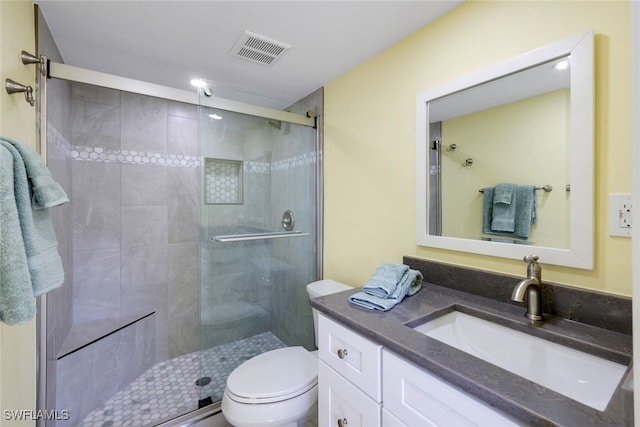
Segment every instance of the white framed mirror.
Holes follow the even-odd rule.
[[[594,36],[591,30],[540,47],[496,65],[416,94],[416,244],[424,246],[516,259],[536,253],[544,263],[584,269],[593,269],[594,224]],[[498,195],[506,195],[508,200],[498,200]],[[558,70],[560,62],[569,67]]]

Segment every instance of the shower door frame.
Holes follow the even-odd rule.
[[[315,128],[315,118],[293,113],[216,97],[203,98],[196,92],[187,91],[151,83],[95,71],[60,63],[49,61],[48,70],[48,78],[55,78],[79,83],[83,83],[143,95],[201,106],[213,108],[299,124]]]
[[[307,126],[315,129],[315,143],[317,152],[321,154],[323,150],[322,116],[312,111],[305,116],[294,113],[216,97],[204,98],[197,93],[77,67],[48,60],[42,55],[43,60],[46,65],[46,77],[39,76],[37,86],[40,96],[38,96],[38,151],[46,162],[47,142],[46,122],[47,118],[46,105],[46,79],[57,79],[86,84],[200,106],[213,108]],[[54,409],[47,406],[47,340],[46,293],[37,298],[38,307],[36,324],[37,348],[37,359],[36,374],[37,380],[36,405],[38,410]],[[323,156],[319,154],[316,167],[316,227],[317,279],[322,279],[323,263]],[[212,405],[200,408],[185,414],[176,414],[175,418],[160,425],[169,425],[177,421],[184,422],[203,418],[207,414],[219,411],[219,405]],[[39,419],[36,425],[45,426],[45,420]]]

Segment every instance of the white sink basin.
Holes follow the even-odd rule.
[[[454,311],[413,328],[415,330],[481,359],[596,409],[601,411],[605,409],[627,368],[626,366],[511,329],[458,311]]]

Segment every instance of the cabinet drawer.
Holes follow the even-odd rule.
[[[498,411],[481,400],[462,391],[437,377],[385,350],[383,354],[383,396],[385,408],[402,422],[408,425],[447,426],[517,426],[523,424]]]
[[[380,371],[382,346],[376,344],[326,317],[320,314],[318,321],[319,348],[318,353],[320,359],[363,391],[377,402],[381,402],[381,390]]]
[[[376,427],[381,425],[381,405],[373,400],[323,362],[319,361],[318,384],[318,427],[334,427],[338,426],[351,427]]]

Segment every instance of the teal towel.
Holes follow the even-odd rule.
[[[7,137],[0,137],[0,140],[10,144],[18,151],[24,163],[31,188],[32,194],[32,209],[45,209],[61,205],[69,201],[68,197],[63,189],[58,183],[54,181],[49,170],[44,163],[40,155],[32,149],[26,145]]]
[[[407,265],[388,263],[384,263],[379,266],[374,273],[371,278],[367,281],[363,287],[363,291],[381,298],[385,298],[392,293],[393,293],[403,277],[409,269]]]
[[[483,200],[483,207],[482,230],[482,234],[492,234],[491,223],[492,225],[493,208],[493,204],[494,188],[492,187],[482,188]]]
[[[387,298],[389,299],[396,300],[396,303],[400,303],[405,296],[411,296],[420,290],[422,284],[423,278],[422,273],[416,270],[409,269],[404,275],[396,288]]]
[[[531,185],[517,185],[513,194],[511,204],[515,204],[514,232],[509,232],[492,229],[493,213],[495,206],[493,202],[495,187],[483,188],[483,208],[482,233],[486,234],[506,236],[523,239],[528,239],[532,224],[536,223],[536,201],[535,186]]]
[[[35,315],[36,309],[34,296],[29,271],[26,253],[23,242],[14,189],[14,173],[13,154],[0,144],[0,320],[8,324],[16,324],[23,323],[29,320]]]
[[[388,311],[396,305],[396,301],[391,299],[381,298],[374,295],[369,294],[363,291],[362,291],[355,294],[351,295],[348,299],[351,303],[371,310]]]
[[[508,183],[502,183],[495,186],[493,201],[494,205],[511,205],[511,204],[516,186],[516,184]]]
[[[22,323],[30,319],[36,313],[33,298],[62,285],[64,281],[64,273],[61,260],[57,250],[57,242],[47,206],[53,203],[63,203],[69,200],[62,189],[48,183],[46,167],[35,151],[15,141],[2,137],[0,141],[2,164],[0,179],[2,183],[2,205],[0,205],[0,223],[2,239],[0,249],[0,320],[8,324]],[[40,200],[34,200],[35,192],[39,192]],[[36,179],[31,181],[30,175]],[[62,198],[58,191],[62,191]]]
[[[416,270],[409,269],[407,265],[405,271],[401,278],[397,281],[396,285],[391,293],[384,297],[371,293],[371,289],[365,289],[363,286],[363,291],[354,294],[349,297],[348,301],[356,305],[373,310],[385,311],[389,310],[402,301],[405,296],[411,296],[418,292],[421,288],[423,279],[422,273]]]
[[[515,194],[516,185],[509,183],[495,185],[493,199],[493,210],[491,226],[491,230],[497,231],[515,232],[517,196]]]

